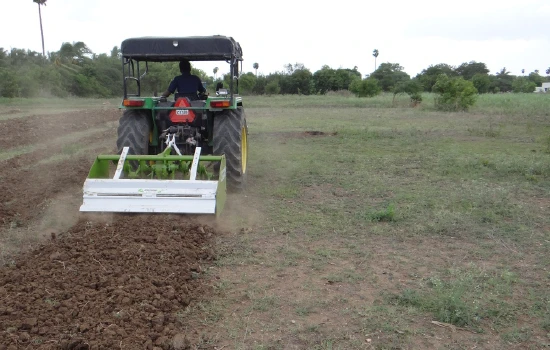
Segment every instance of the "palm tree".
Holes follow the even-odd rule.
[[[214,80],[217,80],[216,75],[219,69],[217,68],[219,67],[215,67],[213,70],[214,76]]]
[[[41,5],[46,5],[46,1],[48,0],[33,0],[33,2],[38,4],[39,13],[40,25],[41,34],[42,44],[42,48],[43,56],[45,57],[44,39],[42,23],[41,14]]]
[[[374,50],[373,51],[373,55],[375,59],[375,71],[377,67],[376,60],[379,55],[379,51],[380,50],[376,49]]]
[[[506,67],[504,67],[495,75],[500,76],[507,76],[511,73],[508,71],[507,71]]]
[[[254,63],[253,65],[253,69],[254,68],[256,72],[256,77],[257,75],[257,71],[259,67],[259,64],[258,63]]]

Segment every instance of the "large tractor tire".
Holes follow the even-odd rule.
[[[244,109],[240,107],[236,110],[225,110],[214,117],[213,142],[213,151],[214,155],[220,155],[224,154],[226,158],[226,170],[227,186],[230,191],[242,191],[246,186],[247,171],[248,149],[248,145],[247,141],[248,131]]]
[[[117,143],[118,154],[120,154],[125,146],[129,147],[128,155],[148,155],[149,142],[151,127],[151,119],[149,115],[143,111],[137,110],[125,110],[119,121]],[[129,162],[135,170],[139,163],[136,161]]]

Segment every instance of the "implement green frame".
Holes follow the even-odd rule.
[[[144,187],[150,190],[162,185],[157,181],[163,182],[167,188],[172,189],[179,193],[189,187],[189,193],[194,193],[194,188],[205,186],[210,187],[215,186],[215,213],[217,217],[221,214],[224,208],[226,197],[226,161],[225,156],[199,156],[196,172],[196,180],[190,180],[190,171],[194,156],[190,155],[169,155],[170,148],[167,148],[166,153],[157,155],[126,155],[123,166],[124,179],[113,178],[109,168],[121,159],[121,155],[98,155],[89,172],[84,188],[84,200],[99,198],[107,203],[121,200],[123,195],[117,188],[127,187],[129,182],[137,184],[136,192],[131,194],[132,198],[142,195]],[[204,164],[213,162],[219,163],[219,174],[218,179],[212,179],[214,175],[207,171]],[[102,188],[109,188],[110,194],[102,193],[94,193],[93,186],[98,186]],[[129,163],[133,161],[140,163],[135,171]],[[176,173],[183,174],[182,178],[176,178]],[[183,213],[186,211],[178,211]]]

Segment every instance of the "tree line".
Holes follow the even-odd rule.
[[[512,75],[505,67],[495,74],[490,74],[486,64],[481,62],[470,61],[456,67],[444,63],[431,65],[412,78],[407,74],[399,63],[381,63],[373,73],[363,76],[356,67],[334,69],[326,65],[314,72],[299,63],[285,65],[281,71],[263,75],[257,75],[259,64],[255,63],[251,66],[256,72],[243,73],[239,78],[239,93],[244,94],[270,95],[279,94],[324,94],[331,91],[348,90],[359,96],[373,96],[383,91],[395,94],[408,93],[413,100],[420,98],[420,91],[435,92],[438,77],[444,75],[450,79],[460,79],[471,82],[477,93],[520,92],[529,93],[546,81],[550,81],[550,66],[546,71],[546,77],[536,71],[520,76]],[[84,42],[63,43],[59,50],[43,55],[34,51],[14,48],[10,50],[0,49],[0,97],[32,97],[41,96],[116,97],[122,95],[122,66],[119,48],[115,46],[110,53],[94,54]],[[165,90],[172,78],[180,73],[176,62],[150,64],[148,73],[142,81],[142,90],[144,94],[157,94]],[[194,67],[192,72],[200,77],[207,85],[209,90],[213,91],[217,82],[222,81],[228,87],[230,78],[228,74],[218,76],[215,68],[212,75]]]

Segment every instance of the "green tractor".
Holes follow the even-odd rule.
[[[242,99],[238,94],[239,66],[243,60],[241,46],[232,37],[218,36],[207,37],[133,38],[122,41],[121,50],[124,75],[124,98],[120,108],[124,110],[118,126],[117,155],[98,156],[84,185],[81,211],[126,212],[197,213],[219,214],[223,208],[226,188],[236,191],[242,190],[246,187],[248,148],[248,130]],[[141,95],[141,83],[149,71],[149,65],[155,62],[173,62],[182,60],[195,61],[224,61],[229,64],[230,83],[228,89],[218,86],[214,95],[199,94],[195,91],[176,92],[173,100],[163,97],[147,97]],[[109,166],[114,162],[118,162],[114,175]]]

